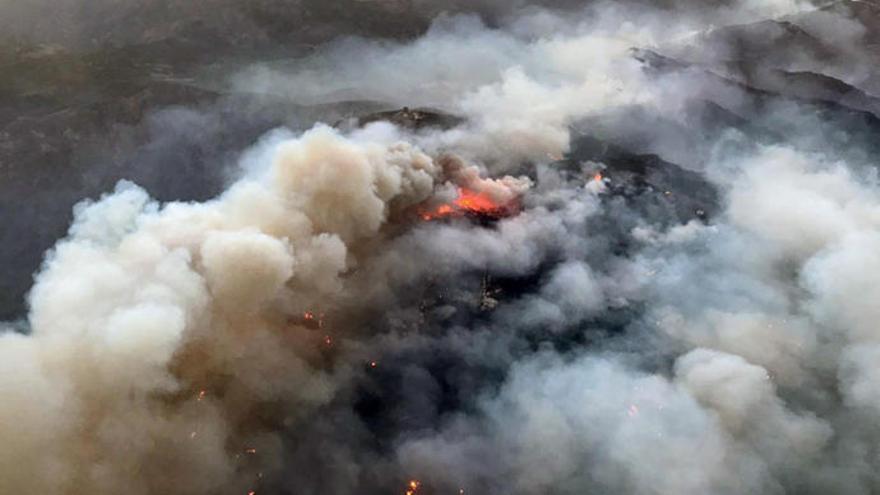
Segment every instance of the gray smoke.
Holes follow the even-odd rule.
[[[853,69],[869,52],[856,46],[874,33],[854,3],[822,8],[796,2],[743,2],[698,7],[686,3],[660,8],[599,4],[568,14],[509,5],[491,27],[477,17],[442,16],[422,37],[404,43],[344,38],[294,62],[254,65],[229,79],[232,88],[306,105],[350,99],[381,100],[392,106],[432,106],[465,119],[454,127],[413,129],[386,123],[274,130],[242,154],[238,175],[220,196],[204,202],[159,202],[128,181],[96,201],[79,203],[68,235],[49,252],[29,296],[27,324],[0,334],[0,492],[35,494],[389,493],[394,491],[424,493],[873,493],[879,490],[876,422],[880,308],[874,288],[880,284],[880,195],[872,133],[877,128],[870,71]],[[438,220],[424,214],[469,193],[508,209],[502,216],[461,214]],[[794,58],[772,53],[748,61],[744,47],[776,36],[823,49]],[[753,74],[755,70],[812,84],[768,87],[778,80]]]

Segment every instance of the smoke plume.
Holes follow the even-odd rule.
[[[237,172],[220,194],[204,202],[159,201],[132,181],[76,206],[68,233],[46,254],[28,295],[26,320],[3,325],[0,343],[0,494],[155,494],[554,493],[869,494],[878,491],[880,312],[880,196],[874,139],[880,116],[869,45],[880,26],[870,22],[875,3],[743,2],[717,3],[496,3],[438,9],[434,2],[398,2],[431,25],[416,37],[391,41],[354,29],[294,60],[248,62],[213,87],[254,97],[260,110],[277,101],[312,109],[344,100],[372,101],[390,112],[337,117],[310,127],[275,129],[239,153]],[[205,121],[177,108],[186,131]]]

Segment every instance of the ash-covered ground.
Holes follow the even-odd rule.
[[[682,494],[871,494],[880,491],[880,366],[880,148],[880,3],[872,1],[729,0],[620,1],[250,0],[84,0],[0,2],[0,494],[184,494]]]

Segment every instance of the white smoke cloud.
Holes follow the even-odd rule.
[[[341,291],[345,270],[358,264],[354,244],[377,235],[395,209],[405,209],[428,198],[441,175],[431,158],[408,144],[378,139],[375,128],[346,138],[328,127],[318,127],[300,136],[272,144],[272,162],[262,175],[244,177],[219,198],[203,204],[157,204],[139,187],[125,183],[99,201],[79,204],[69,235],[50,253],[30,295],[30,335],[3,334],[0,349],[3,369],[0,437],[6,442],[0,465],[3,492],[42,493],[88,492],[93,493],[207,493],[231,482],[244,483],[229,452],[246,448],[236,436],[248,429],[249,409],[269,401],[293,402],[303,411],[330,400],[333,379],[315,367],[301,323],[284,323],[304,307]]]
[[[622,285],[596,283],[589,267],[565,264],[540,289],[541,298],[526,295],[521,305],[508,307],[495,330],[533,328],[537,322],[563,331],[607,298],[626,293],[631,304],[647,304],[649,336],[637,333],[623,340],[645,338],[626,347],[645,354],[582,351],[571,357],[549,352],[517,361],[499,392],[481,398],[477,416],[453,418],[439,434],[414,435],[398,451],[402,471],[423,474],[434,486],[480,490],[490,487],[513,493],[574,492],[586,490],[622,490],[629,493],[783,493],[797,486],[809,492],[870,493],[875,485],[867,480],[877,460],[866,448],[878,435],[872,417],[876,410],[876,306],[873,292],[878,236],[874,212],[880,202],[875,178],[825,156],[782,147],[766,147],[711,165],[725,169],[726,208],[712,227],[693,223],[658,232],[640,227],[636,237],[646,245],[629,272],[640,277],[638,285],[623,292]],[[652,352],[666,353],[672,367],[649,372],[642,368]],[[567,303],[575,300],[576,313],[566,313]]]

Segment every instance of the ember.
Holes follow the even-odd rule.
[[[324,313],[316,313],[312,311],[307,311],[303,313],[300,323],[304,326],[311,329],[318,329],[323,328],[324,324]]]
[[[407,486],[406,495],[415,495],[418,491],[421,485],[420,481],[415,480],[411,480],[408,484]]]
[[[458,190],[458,197],[450,203],[440,205],[432,210],[421,213],[422,220],[428,221],[443,218],[464,216],[468,214],[497,219],[515,214],[519,206],[514,202],[509,202],[505,204],[500,204],[493,199],[489,193],[475,191],[461,186]]]

